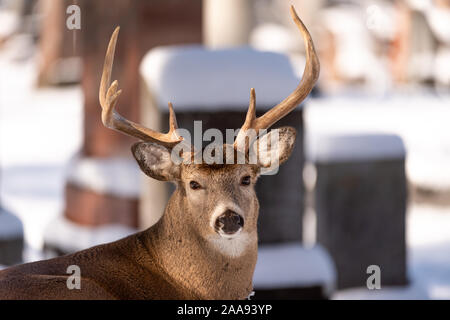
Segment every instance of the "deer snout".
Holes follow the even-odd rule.
[[[242,229],[244,225],[244,218],[237,213],[231,210],[227,210],[227,211],[218,217],[217,218],[214,225],[216,231],[220,234],[228,235],[232,235],[236,233]]]

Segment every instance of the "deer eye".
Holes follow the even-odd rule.
[[[190,181],[190,188],[194,190],[202,189],[201,188],[201,186],[198,182],[194,181]]]
[[[250,176],[246,176],[244,177],[243,177],[241,181],[241,185],[246,186],[250,185],[251,181],[251,177]]]

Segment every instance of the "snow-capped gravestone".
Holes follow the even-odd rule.
[[[336,272],[334,264],[330,256],[322,246],[318,245],[311,248],[304,247],[299,243],[287,243],[283,244],[278,244],[261,246],[258,252],[258,258],[254,273],[253,282],[256,300],[273,299],[330,299],[336,287]]]
[[[289,95],[299,83],[289,60],[285,55],[258,51],[248,48],[209,50],[201,46],[175,46],[152,49],[144,58],[140,70],[143,79],[142,118],[144,125],[166,131],[168,124],[168,102],[172,101],[176,113],[179,127],[190,131],[193,144],[195,139],[203,140],[203,147],[211,142],[202,138],[205,131],[211,128],[219,129],[223,134],[223,142],[226,142],[226,129],[239,129],[244,122],[249,102],[251,88],[256,88],[257,111],[258,115],[270,109]],[[260,203],[259,238],[261,243],[271,243],[301,240],[303,201],[304,188],[302,183],[303,155],[303,109],[299,107],[275,125],[275,128],[288,125],[296,128],[298,133],[295,148],[291,157],[280,169],[276,175],[262,177],[259,181],[256,189]],[[142,214],[147,215],[148,225],[160,218],[169,196],[165,184],[146,179],[145,186],[147,196],[143,199]],[[200,137],[196,136],[194,121],[201,121]]]
[[[133,226],[137,225],[136,216],[124,213],[137,211],[139,192],[139,170],[136,166],[134,160],[119,158],[82,158],[73,160],[67,172],[66,197],[66,206],[65,215],[54,220],[47,226],[44,235],[44,252],[50,256],[67,254],[101,244],[114,241],[136,232]],[[102,195],[101,199],[95,195]]]
[[[380,268],[381,285],[403,285],[407,283],[406,264],[405,221],[407,190],[405,171],[405,148],[399,136],[383,134],[361,135],[325,135],[311,134],[307,139],[307,159],[316,166],[316,179],[314,193],[314,200],[317,217],[317,241],[329,251],[336,264],[338,288],[357,287],[366,287],[368,278],[373,274],[373,265]]]
[[[20,263],[22,262],[22,254],[24,243],[24,239],[23,226],[21,221],[15,216],[8,212],[4,210],[0,206],[0,265],[8,266]]]

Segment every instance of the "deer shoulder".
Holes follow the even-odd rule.
[[[190,295],[185,292],[164,274],[153,259],[153,254],[145,254],[147,250],[139,239],[139,234],[115,242],[95,247],[73,254],[48,260],[25,264],[9,268],[0,272],[0,300],[9,299],[66,299],[87,300],[98,299],[102,300],[121,299],[162,299],[185,298]],[[72,282],[70,272],[66,272],[70,266],[77,266],[80,271],[80,288],[69,289],[68,282]]]

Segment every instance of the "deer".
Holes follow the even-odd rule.
[[[173,105],[169,102],[169,129],[167,133],[158,132],[126,119],[117,113],[115,107],[121,93],[116,80],[110,85],[116,44],[119,31],[118,27],[112,35],[107,49],[99,92],[103,124],[109,128],[139,139],[130,149],[140,168],[148,177],[172,183],[176,186],[159,221],[147,229],[115,242],[101,245],[65,256],[11,267],[0,272],[0,299],[74,299],[79,300],[102,299],[172,299],[189,300],[206,299],[234,300],[247,299],[253,290],[252,280],[257,258],[258,247],[257,224],[259,204],[254,188],[262,169],[268,166],[267,156],[275,151],[280,165],[291,155],[297,133],[293,127],[279,127],[277,147],[255,162],[199,164],[187,161],[176,163],[171,156],[171,151],[184,140],[179,134]],[[245,120],[232,145],[224,145],[224,160],[241,155],[247,159],[251,148],[266,136],[270,136],[274,130],[263,136],[246,137],[246,131],[268,129],[294,109],[309,95],[319,76],[320,66],[310,34],[291,5],[291,15],[303,38],[306,50],[306,63],[303,76],[295,90],[286,98],[261,116],[256,118],[255,108],[256,104],[255,90],[251,88],[250,101]],[[71,266],[77,266],[80,271],[80,288],[69,289],[67,283],[70,276],[66,270]],[[192,158],[197,150],[182,152],[183,159]]]

